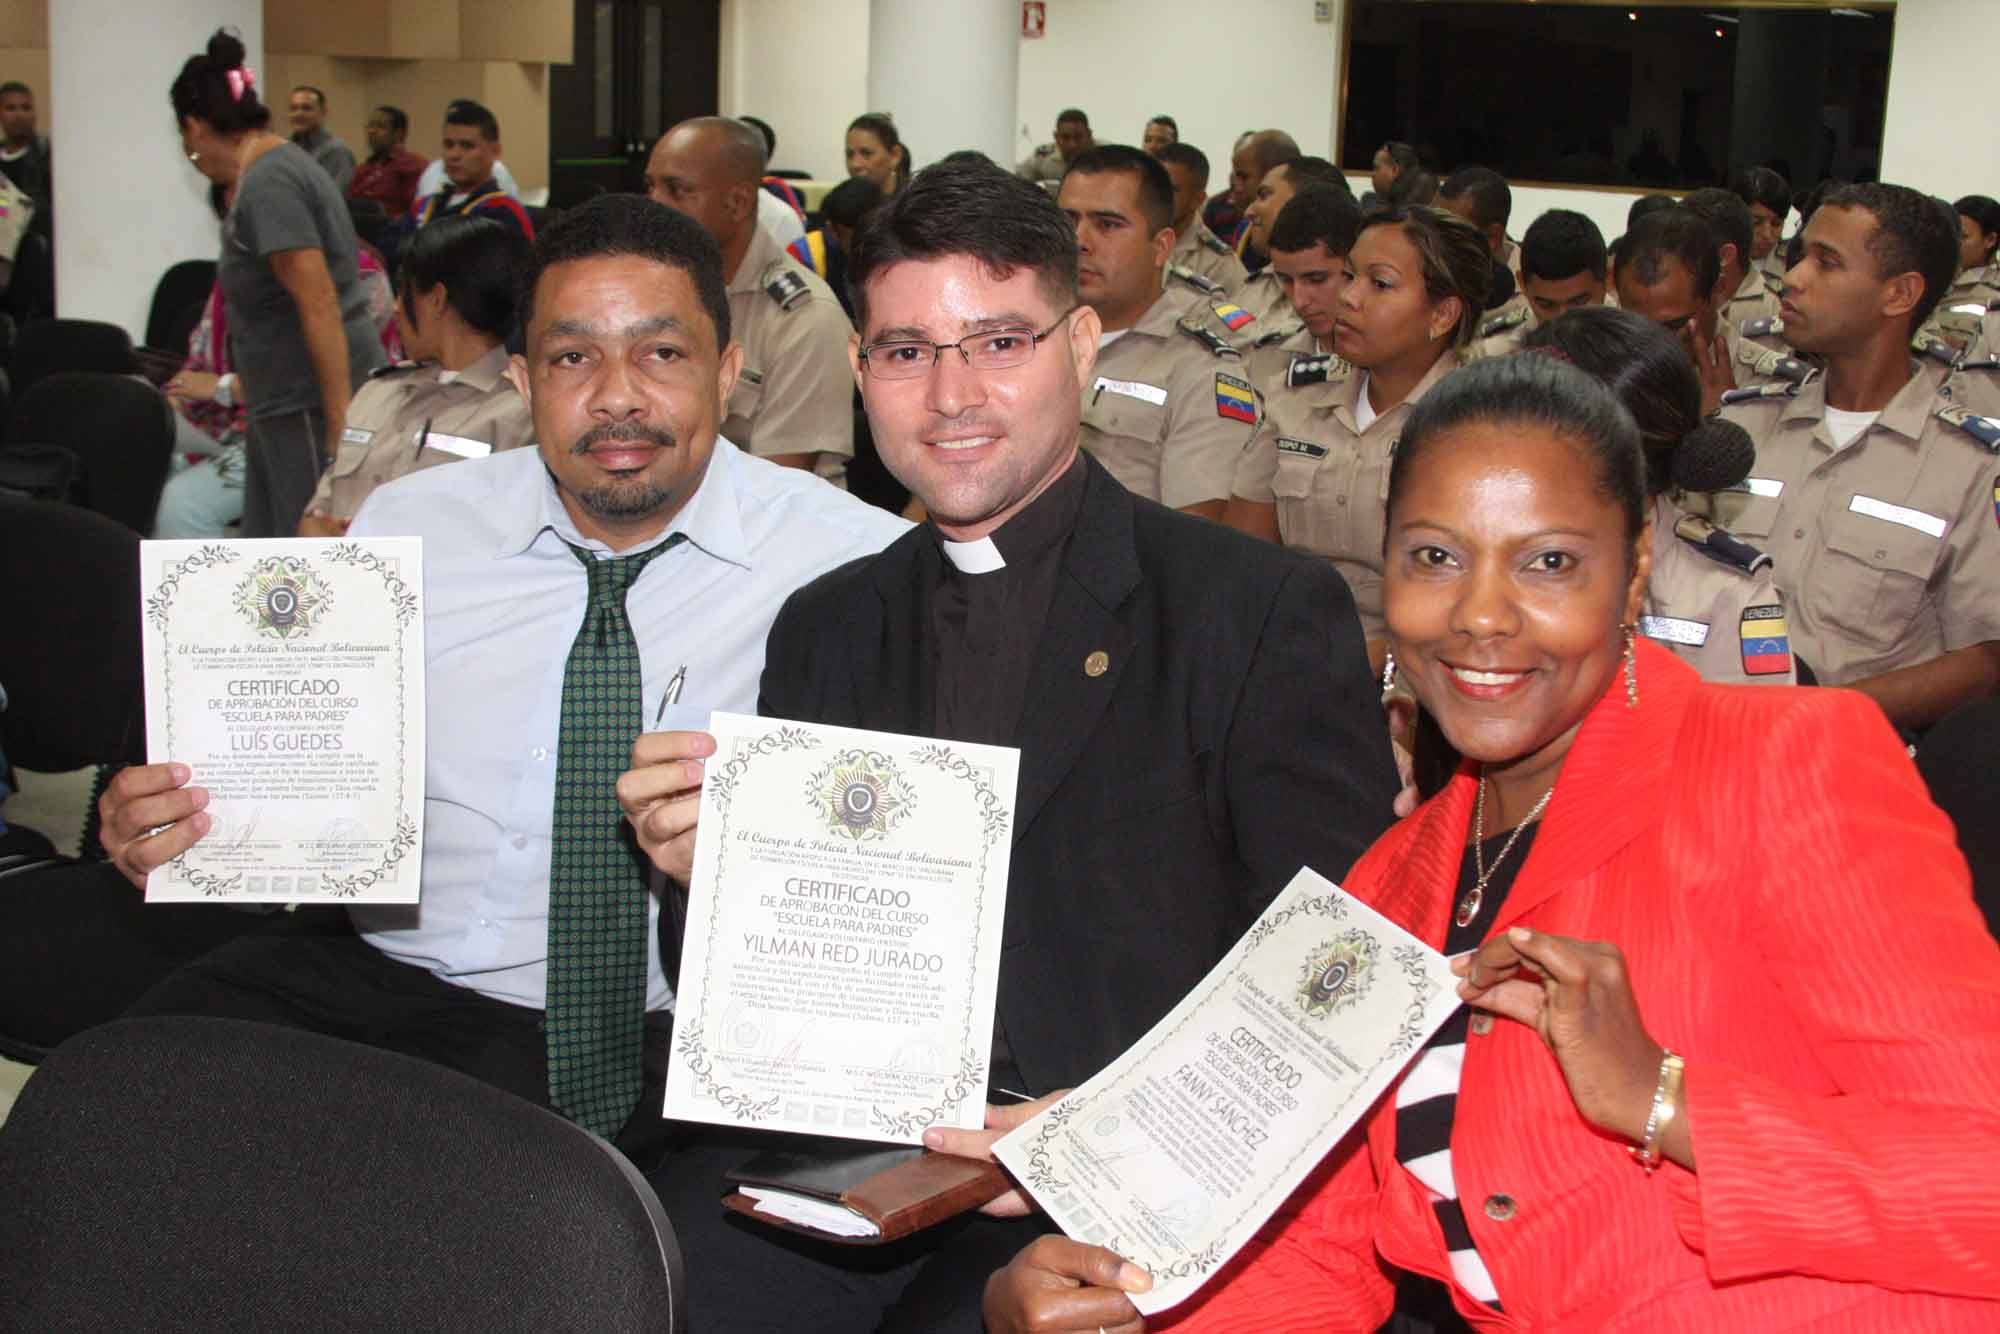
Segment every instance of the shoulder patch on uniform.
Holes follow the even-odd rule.
[[[1739,344],[1738,360],[1760,376],[1773,377],[1801,385],[1810,380],[1815,373],[1814,369],[1801,360],[1773,349],[1749,342]]]
[[[1784,289],[1784,282],[1782,274],[1774,273],[1768,270],[1760,270],[1766,290],[1773,295],[1782,297]]]
[[[1204,230],[1201,235],[1200,244],[1217,255],[1230,255],[1234,253],[1226,242],[1209,230]]]
[[[1167,267],[1168,276],[1183,283],[1208,296],[1217,297],[1224,295],[1225,290],[1222,284],[1183,265],[1174,264]]]
[[[1529,311],[1525,309],[1516,309],[1489,318],[1480,325],[1478,337],[1485,338],[1508,332],[1526,322],[1529,317]]]
[[[1210,328],[1200,312],[1181,316],[1177,323],[1179,330],[1201,343],[1216,356],[1239,360],[1241,354],[1221,334]]]
[[[1745,673],[1752,676],[1785,674],[1793,669],[1783,605],[1768,604],[1745,607],[1739,622],[1741,658]]]
[[[1799,387],[1799,383],[1783,380],[1773,380],[1764,384],[1745,387],[1723,392],[1720,402],[1725,405],[1744,403],[1758,400],[1795,397]]]
[[[1233,303],[1224,301],[1212,304],[1212,308],[1218,319],[1232,332],[1239,330],[1254,322],[1256,317],[1249,311]]]
[[[1287,340],[1302,331],[1304,327],[1302,322],[1294,320],[1285,322],[1269,328],[1258,334],[1252,341],[1251,346],[1255,348],[1269,347]]]
[[[2000,419],[1976,414],[1960,403],[1948,403],[1937,408],[1934,414],[1937,418],[1957,427],[1989,450],[2000,454]]]
[[[810,288],[803,277],[789,266],[782,258],[771,262],[760,275],[759,284],[767,295],[783,310],[790,310],[810,296]]]
[[[1332,354],[1301,353],[1294,353],[1286,369],[1285,383],[1288,388],[1295,388],[1324,383],[1344,377],[1351,368],[1344,360]]]
[[[1772,558],[1766,553],[1699,515],[1684,514],[1676,521],[1674,532],[1679,539],[1706,557],[1747,574],[1754,574],[1773,565]]]
[[[1764,316],[1743,321],[1740,327],[1740,333],[1746,337],[1782,336],[1785,330],[1783,319],[1775,316]]]
[[[1218,371],[1215,376],[1215,393],[1217,413],[1219,417],[1255,424],[1257,418],[1255,394],[1250,383]]]
[[[370,371],[367,378],[371,380],[422,369],[426,363],[413,360],[405,360],[386,365]]]
[[[1910,341],[1911,349],[1918,354],[1949,365],[1955,365],[1961,355],[1961,349],[1936,333],[1926,329],[1913,334]]]

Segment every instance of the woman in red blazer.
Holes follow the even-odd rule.
[[[1459,1281],[1432,1192],[1397,1156],[1396,1090],[1213,1284],[1152,1327],[1189,1331],[1376,1330],[1416,1275],[1481,1330],[2000,1330],[2000,953],[1975,910],[1952,834],[1875,704],[1850,691],[1707,685],[1670,653],[1631,637],[1649,565],[1637,439],[1628,416],[1587,376],[1544,357],[1478,363],[1437,387],[1406,426],[1391,482],[1387,607],[1391,646],[1419,700],[1466,759],[1447,788],[1384,836],[1354,868],[1346,885],[1435,945],[1446,940],[1476,807],[1488,836],[1542,819],[1483,945],[1458,965],[1471,1012],[1449,1141],[1451,1171],[1472,1245],[1496,1296],[1483,1300]],[[1107,1251],[1045,1236],[988,1283],[991,1329],[1144,1329],[1124,1295],[1145,1279]]]

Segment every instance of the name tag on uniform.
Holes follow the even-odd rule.
[[[1934,538],[1943,538],[1949,526],[1949,521],[1944,518],[1861,495],[1856,495],[1850,501],[1849,510],[1913,529]]]
[[[1318,460],[1326,456],[1328,449],[1325,445],[1289,437],[1278,437],[1276,444],[1277,450],[1282,454],[1290,454]]]
[[[1958,304],[1950,307],[1950,312],[1960,314],[1982,317],[1987,313],[1988,307],[1982,304]]]
[[[1736,488],[1731,489],[1747,492],[1752,495],[1764,498],[1778,498],[1784,489],[1784,483],[1778,480],[1754,477],[1748,477]]]
[[[1141,400],[1157,406],[1164,406],[1167,401],[1167,392],[1162,388],[1139,382],[1112,379],[1100,376],[1095,383],[1096,393],[1108,392]]]
[[[367,429],[348,427],[343,430],[341,443],[366,446],[371,442],[374,431]]]
[[[1696,621],[1662,616],[1645,615],[1640,618],[1639,632],[1652,640],[1679,644],[1691,647],[1700,647],[1705,644],[1709,631],[1708,624]]]
[[[486,457],[492,452],[492,444],[480,440],[432,432],[424,440],[425,447],[437,449],[461,457],[471,459]]]

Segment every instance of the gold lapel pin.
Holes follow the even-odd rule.
[[[1084,671],[1086,675],[1093,678],[1102,676],[1108,671],[1110,663],[1108,654],[1101,650],[1089,653],[1084,662]]]

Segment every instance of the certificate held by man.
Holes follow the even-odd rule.
[[[146,901],[412,903],[418,900],[423,822],[425,737],[421,543],[416,539],[149,541],[141,544],[141,584],[149,760],[185,763],[210,795],[208,835],[147,878]]]
[[[1447,959],[1310,870],[1302,870],[1224,959],[1174,1010],[1110,1066],[996,1144],[994,1154],[1070,1237],[1112,1250],[1151,1272],[1153,1285],[1130,1300],[1144,1314],[1166,1310],[1192,1294],[1242,1247],[1362,1116],[1459,1003]]]
[[[709,725],[718,747],[706,767],[676,1004],[676,1032],[664,1112],[669,1118],[914,1145],[931,1124],[976,1130],[983,1124],[1018,766],[1017,750],[716,712]]]

